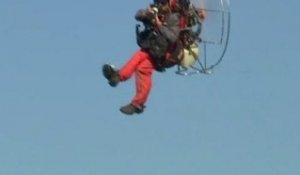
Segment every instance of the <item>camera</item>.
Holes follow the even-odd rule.
[[[148,25],[153,25],[155,23],[155,19],[158,13],[158,8],[154,6],[152,6],[148,9],[143,10],[140,16],[136,18],[137,20],[141,22],[145,25],[150,26]]]

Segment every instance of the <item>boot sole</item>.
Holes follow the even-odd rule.
[[[111,77],[113,72],[113,67],[112,69],[111,65],[105,64],[104,66],[103,64],[102,70],[103,76],[108,80],[110,80]]]

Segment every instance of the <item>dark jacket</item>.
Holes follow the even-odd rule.
[[[143,22],[146,28],[142,31],[137,31],[137,41],[139,46],[143,49],[149,52],[153,59],[155,63],[159,66],[164,66],[164,63],[171,54],[173,58],[175,56],[172,54],[177,54],[176,47],[180,33],[179,19],[180,17],[178,13],[172,13],[166,15],[162,25],[158,27],[153,27],[151,24],[151,15],[148,10],[139,10],[136,15],[135,18],[139,21]]]

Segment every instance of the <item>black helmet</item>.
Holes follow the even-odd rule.
[[[165,4],[169,2],[169,0],[154,0],[154,3],[157,4]]]
[[[190,5],[190,0],[177,0],[178,5],[182,7],[180,8],[187,9],[188,9]]]

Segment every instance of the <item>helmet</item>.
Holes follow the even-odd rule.
[[[166,4],[170,1],[168,0],[154,0],[154,3],[157,4]]]
[[[190,4],[191,4],[190,0],[153,0],[154,4],[159,5],[164,5],[169,4],[172,10],[175,11],[184,11],[190,8]]]
[[[189,9],[190,5],[190,0],[170,0],[170,4],[173,10],[178,11],[186,10]]]
[[[184,9],[188,9],[190,5],[190,0],[177,0],[178,5],[182,8]]]

